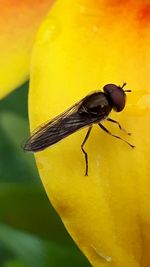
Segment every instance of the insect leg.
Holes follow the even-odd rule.
[[[133,148],[136,147],[125,140],[118,136],[113,134],[106,128],[100,123],[97,124],[101,127],[102,131],[103,130],[107,133],[114,137],[123,141],[129,145],[129,146]]]
[[[117,124],[120,129],[121,130],[125,132],[126,134],[131,135],[131,133],[129,133],[123,128],[122,127],[119,122],[110,118],[107,118],[107,121],[109,121],[113,123]]]
[[[88,176],[88,155],[84,149],[85,148],[83,148],[89,136],[92,129],[92,125],[91,125],[88,130],[84,139],[81,145],[82,152],[84,153],[85,157],[86,167],[85,176]]]

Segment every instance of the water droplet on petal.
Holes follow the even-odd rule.
[[[44,21],[41,26],[36,37],[36,44],[38,45],[42,45],[46,43],[48,43],[55,40],[58,35],[60,31],[59,23],[58,22],[54,17],[50,16],[48,16]]]
[[[145,111],[145,110],[150,109],[150,95],[148,94],[143,96],[142,96],[138,102],[138,104],[139,108]]]
[[[127,114],[137,116],[142,116],[146,114],[150,109],[150,95],[147,91],[141,90],[137,90],[139,91],[132,92],[132,94],[128,98],[127,102],[126,109]]]
[[[95,246],[91,245],[91,246],[96,254],[103,260],[108,261],[106,262],[111,262],[112,260],[112,258],[110,256],[106,255],[105,256],[102,252],[98,251],[98,250]]]

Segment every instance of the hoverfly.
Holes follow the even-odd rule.
[[[126,92],[131,92],[131,90],[125,90],[123,89],[126,84],[125,82],[122,87],[114,84],[108,84],[103,87],[103,91],[98,91],[90,94],[85,97],[67,110],[62,113],[53,119],[47,122],[34,131],[24,145],[23,149],[26,151],[37,152],[43,150],[48,147],[56,143],[80,129],[84,127],[88,127],[88,130],[84,139],[81,145],[81,149],[84,154],[86,166],[85,173],[86,177],[88,174],[88,155],[84,148],[84,146],[92,130],[93,124],[98,124],[102,130],[114,137],[123,141],[127,143],[130,147],[134,148],[134,146],[125,140],[118,136],[113,134],[106,128],[102,125],[102,121],[106,119],[108,121],[117,124],[119,128],[125,132],[129,135],[131,134],[126,132],[121,126],[119,122],[108,117],[112,109],[118,112],[122,111],[124,109],[126,101]]]

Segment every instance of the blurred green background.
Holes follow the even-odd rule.
[[[83,255],[76,246],[66,231],[60,219],[49,202],[40,180],[35,164],[33,155],[22,152],[21,145],[29,134],[29,127],[27,109],[28,82],[25,85],[13,92],[0,102],[0,267],[82,267],[89,267],[91,266]]]

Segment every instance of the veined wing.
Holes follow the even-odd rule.
[[[56,143],[80,129],[88,125],[92,124],[95,120],[86,116],[84,116],[78,113],[78,109],[79,107],[82,103],[84,99],[81,100],[81,101],[77,103],[66,111],[62,113],[53,119],[45,123],[36,129],[34,131],[24,145],[23,148],[25,151],[29,151],[36,152],[44,149]]]

